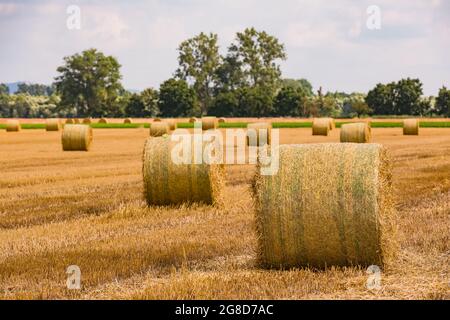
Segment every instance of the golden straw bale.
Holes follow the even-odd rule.
[[[175,120],[173,119],[166,119],[165,122],[168,123],[170,131],[171,130],[175,130],[177,128],[177,124]]]
[[[92,123],[92,119],[90,118],[84,118],[82,122],[82,124],[91,124]]]
[[[371,140],[371,128],[369,124],[365,122],[361,123],[354,123],[344,124],[341,126],[340,137],[340,142],[349,143],[369,143]]]
[[[66,119],[65,123],[68,124],[74,124],[74,119],[73,118],[69,118],[67,119]]]
[[[61,128],[61,123],[60,119],[47,119],[46,122],[46,131],[59,131]]]
[[[218,127],[218,119],[214,116],[209,116],[205,117],[202,117],[201,122],[202,120],[202,130],[206,130],[219,128]]]
[[[6,127],[6,131],[9,132],[16,132],[21,131],[21,126],[19,121],[17,120],[7,120]]]
[[[93,133],[92,129],[89,125],[77,124],[65,124],[62,135],[62,146],[64,151],[89,151],[93,137]]]
[[[109,121],[105,118],[100,118],[102,119],[99,119],[98,123],[107,124],[108,122]]]
[[[161,122],[161,119],[159,118],[155,118],[154,117],[153,122]]]
[[[273,175],[261,175],[258,169],[253,185],[255,200],[259,263],[265,267],[283,268],[296,267],[310,267],[322,269],[332,266],[377,265],[381,267],[392,262],[396,249],[395,213],[392,198],[391,165],[384,148],[377,144],[307,144],[303,145],[281,145],[273,150],[279,154],[279,171]]]
[[[146,142],[143,155],[143,168],[144,194],[147,201],[148,205],[166,205],[198,202],[220,206],[223,204],[224,178],[224,165],[213,163],[209,164],[205,160],[200,164],[195,164],[193,160],[189,164],[177,163],[172,160],[172,150],[180,142],[172,142],[168,135],[163,137],[149,138]],[[192,160],[195,152],[191,152]]]
[[[190,123],[194,123],[198,121],[199,120],[195,117],[191,117],[189,120]]]
[[[168,123],[166,122],[155,122],[150,125],[150,136],[155,137],[163,136],[163,135],[171,133],[170,132],[170,128]]]
[[[323,119],[328,119],[329,123],[329,126],[330,130],[336,129],[335,128],[335,120],[333,118],[327,117],[329,118],[325,118]]]
[[[222,117],[218,119],[218,122],[221,123],[225,123],[226,121],[226,119]]]
[[[406,135],[419,135],[419,121],[416,119],[405,119],[403,122],[403,134]]]
[[[319,135],[328,136],[328,134],[330,130],[330,120],[327,118],[316,118],[313,120],[312,129],[312,134],[315,135]]]
[[[265,144],[264,142],[265,142],[270,145],[271,141],[271,132],[272,126],[270,123],[266,122],[260,122],[258,123],[251,123],[247,125],[247,145],[250,146],[261,146]],[[259,139],[262,138],[262,140]]]
[[[125,119],[124,120],[124,124],[131,124],[132,123],[132,119],[131,118],[127,118]]]

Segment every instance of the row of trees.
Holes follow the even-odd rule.
[[[218,38],[216,34],[202,33],[181,43],[178,49],[178,67],[171,78],[163,82],[158,89],[149,88],[137,94],[125,91],[121,83],[120,63],[114,58],[92,49],[64,58],[64,64],[57,69],[58,74],[52,86],[33,84],[20,84],[18,94],[8,95],[7,87],[0,85],[0,117],[12,116],[41,117],[47,116],[104,117],[149,117],[160,116],[167,117],[198,116],[208,114],[220,116],[249,117],[278,116],[344,116],[349,117],[373,114],[382,115],[449,115],[450,91],[443,86],[436,99],[423,97],[422,84],[418,79],[405,79],[387,84],[379,84],[366,95],[359,93],[350,94],[339,92],[323,94],[321,87],[316,93],[307,79],[282,79],[279,63],[287,58],[284,45],[276,38],[262,31],[249,28],[236,34],[236,38],[223,56],[219,54]]]

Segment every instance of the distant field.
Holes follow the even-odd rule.
[[[143,123],[133,123],[129,124],[119,123],[93,123],[89,125],[93,128],[102,129],[122,129],[145,128],[149,128],[151,124],[142,122]],[[312,128],[312,121],[281,122],[274,122],[272,124],[273,128]],[[371,121],[371,128],[401,128],[404,124],[401,122],[386,121],[382,122],[378,121]],[[450,121],[420,121],[420,127],[425,128],[450,128]],[[249,122],[246,122],[227,122],[218,124],[220,128],[245,128]],[[21,125],[22,129],[45,129],[45,123],[23,123]],[[194,128],[194,124],[187,122],[178,122],[177,124],[178,128]],[[354,121],[336,121],[336,127],[340,128],[343,124],[356,122]],[[0,125],[0,129],[6,129],[6,124],[2,123]],[[258,121],[265,121],[264,118]]]

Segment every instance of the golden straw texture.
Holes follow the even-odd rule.
[[[272,126],[270,123],[266,122],[261,122],[257,123],[252,123],[247,125],[247,145],[250,146],[260,146],[264,145],[263,141],[270,145],[271,141],[271,132]],[[264,139],[260,140],[260,136],[266,138]]]
[[[201,122],[202,120],[202,130],[206,130],[219,128],[218,127],[218,121],[216,117],[212,116],[208,116],[206,117],[202,117]]]
[[[403,122],[403,134],[406,135],[419,135],[419,121],[416,119],[405,119]]]
[[[177,142],[172,142],[169,136],[153,138],[147,139],[144,149],[143,158],[143,168],[144,194],[147,201],[148,205],[166,205],[197,202],[219,206],[223,205],[224,175],[224,166],[219,164],[208,164],[204,162],[201,164],[191,164],[177,164],[172,161],[172,151]],[[192,158],[195,152],[191,152]]]
[[[74,119],[70,118],[69,118],[67,119],[66,119],[65,123],[68,124],[74,124]]]
[[[171,133],[170,132],[170,128],[168,123],[166,122],[155,122],[150,125],[150,136],[155,137],[163,136],[163,135]]]
[[[331,130],[335,129],[335,120],[332,118],[323,118],[326,119],[329,121],[329,129]]]
[[[93,137],[93,133],[92,129],[89,125],[77,124],[65,124],[62,135],[62,146],[64,151],[88,151],[91,145]]]
[[[369,123],[351,123],[347,124],[343,124],[341,127],[340,136],[340,142],[353,143],[369,143],[371,140],[371,128]]]
[[[331,266],[376,265],[382,267],[391,262],[396,250],[395,213],[392,200],[391,167],[384,148],[377,144],[312,144],[308,145],[280,145],[279,150],[279,170],[277,174],[264,176],[257,174],[253,187],[255,199],[258,240],[258,262],[265,267],[311,267],[321,269]]]
[[[315,135],[319,135],[328,136],[328,134],[330,130],[330,122],[329,118],[316,118],[313,120],[312,129],[312,134]]]
[[[46,131],[59,131],[61,128],[61,123],[60,119],[47,119],[46,122]]]
[[[17,120],[7,120],[6,127],[6,131],[9,132],[16,132],[21,131],[21,126],[19,121]]]

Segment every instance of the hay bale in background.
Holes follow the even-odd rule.
[[[93,137],[93,133],[92,129],[89,125],[77,124],[65,124],[62,135],[62,146],[64,151],[88,151],[90,147]]]
[[[403,135],[419,135],[419,121],[416,119],[405,119],[403,122]]]
[[[217,164],[206,164],[204,160],[202,164],[175,164],[171,158],[172,148],[179,142],[172,142],[169,137],[165,137],[149,138],[146,142],[143,155],[143,168],[144,194],[147,201],[148,205],[166,205],[198,202],[207,204],[220,205],[223,203],[224,178],[224,166]]]
[[[198,121],[199,120],[195,117],[191,117],[189,120],[189,123],[194,123]]]
[[[171,131],[176,129],[177,125],[176,121],[173,119],[166,119],[165,121],[169,126],[169,128]]]
[[[328,119],[329,123],[329,127],[330,131],[334,129],[335,129],[335,121],[334,119],[329,117],[330,118],[325,118],[323,119]]]
[[[159,137],[170,133],[170,128],[168,123],[166,122],[155,122],[150,125],[150,136],[155,137]]]
[[[201,122],[202,120],[202,130],[216,129],[218,126],[218,121],[216,117],[214,116],[209,116],[205,117],[202,117]]]
[[[131,124],[132,122],[133,121],[129,118],[125,118],[127,119],[124,119],[124,124]]]
[[[66,119],[65,123],[68,124],[73,124],[74,123],[74,119],[71,118],[67,118],[69,119]]]
[[[340,136],[340,142],[347,143],[369,143],[371,140],[371,128],[368,123],[351,123],[347,124],[343,124],[341,127]]]
[[[159,118],[155,118],[154,117],[153,122],[161,122],[161,119]]]
[[[6,131],[9,132],[17,132],[21,131],[21,126],[19,121],[17,120],[7,120],[6,125]]]
[[[61,123],[60,119],[47,119],[46,122],[46,131],[59,131],[61,128]]]
[[[103,118],[99,119],[98,123],[107,124],[108,122],[106,118]]]
[[[261,122],[257,123],[252,123],[247,125],[247,145],[250,146],[260,146],[264,145],[263,141],[265,140],[266,143],[270,145],[271,141],[271,132],[272,126],[270,123],[266,122]],[[260,139],[260,135],[264,136],[265,138],[261,141]]]
[[[91,124],[92,123],[92,119],[90,118],[84,118],[82,122],[84,124]]]
[[[226,121],[226,119],[222,117],[218,119],[218,122],[221,123],[225,123]]]
[[[74,118],[73,121],[74,124],[80,124],[81,122],[78,118]]]
[[[253,187],[255,199],[258,237],[258,252],[259,262],[266,267],[304,267],[325,268],[329,266],[377,265],[382,266],[392,258],[395,248],[394,210],[392,205],[391,168],[384,148],[377,144],[311,144],[309,145],[280,145],[279,150],[279,170],[277,174],[264,176],[257,174]]]
[[[312,129],[312,135],[319,135],[328,136],[328,135],[330,128],[330,120],[327,118],[316,118],[313,120]]]

